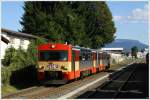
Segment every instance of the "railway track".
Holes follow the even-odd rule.
[[[26,99],[27,97],[27,99],[31,98],[29,99],[44,98],[57,98],[57,97],[69,92],[69,91],[73,91],[72,90],[81,86],[82,86],[88,82],[92,81],[96,78],[97,78],[102,75],[105,74],[106,74],[106,72],[103,72],[96,74],[92,76],[87,77],[76,81],[74,82],[69,83],[64,85],[58,86],[48,86],[44,87],[46,86],[35,87],[28,89],[18,92],[5,96],[1,97],[4,99],[13,98],[22,98]]]
[[[148,88],[148,81],[144,82],[146,80],[148,80],[148,78],[146,78],[144,81],[143,78],[148,76],[148,74],[146,70],[148,70],[147,67],[148,69],[147,65],[146,67],[144,65],[144,63],[138,63],[136,64],[135,64],[123,69],[124,70],[119,71],[112,76],[110,76],[110,80],[106,82],[100,86],[98,86],[98,87],[79,96],[76,98],[144,98],[148,96],[148,89],[145,88],[147,88]],[[144,67],[145,67],[142,73],[143,68],[141,67]],[[146,76],[144,76],[142,77],[142,74]],[[136,76],[140,75],[139,76],[139,77]],[[145,91],[143,90],[145,89]]]
[[[100,77],[100,76],[108,74],[108,72],[103,72],[96,74],[79,80],[78,80],[74,82],[69,83],[64,85],[58,86],[50,86],[44,87],[46,86],[35,87],[28,89],[15,93],[2,97],[3,98],[5,99],[8,98],[6,99],[11,98],[17,98],[32,99],[51,98],[56,98],[63,95],[68,93],[80,87],[86,85],[84,84],[89,83]],[[117,69],[116,67],[112,67],[114,68],[110,68],[113,70]]]

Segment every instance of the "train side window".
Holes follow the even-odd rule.
[[[83,54],[84,53],[80,52],[80,61],[82,61]]]
[[[88,53],[88,61],[90,61],[90,53]]]
[[[89,61],[90,57],[89,52],[88,50],[86,53],[86,60]]]
[[[84,54],[85,61],[86,60],[87,62],[88,58],[88,55],[86,51]]]
[[[92,53],[90,51],[89,56],[89,61],[93,60],[92,59]]]
[[[80,62],[82,60],[82,56],[80,54],[79,58],[80,56]]]
[[[80,62],[82,58],[82,52],[80,52],[79,56]]]
[[[91,56],[90,51],[88,54],[88,59],[90,62]]]
[[[80,54],[80,59],[81,61],[85,61],[86,57],[84,52],[82,51]]]
[[[82,60],[85,60],[85,53],[83,51],[82,56]]]
[[[87,59],[84,57],[82,57],[82,61],[85,61]]]

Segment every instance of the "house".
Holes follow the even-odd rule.
[[[25,33],[18,32],[2,28],[1,31],[1,49],[0,47],[1,54],[0,52],[1,59],[3,59],[5,54],[5,50],[11,46],[15,48],[16,49],[18,49],[20,47],[25,50],[27,49],[30,42],[30,40],[38,38],[36,36]]]

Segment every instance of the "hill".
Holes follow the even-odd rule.
[[[137,40],[123,39],[117,39],[112,42],[112,43],[105,45],[105,48],[113,48],[111,47],[118,48],[124,48],[125,52],[130,52],[130,51],[133,46],[137,46],[139,50],[143,50],[141,49],[146,48],[149,46],[147,45],[142,43]]]

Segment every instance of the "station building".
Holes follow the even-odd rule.
[[[125,49],[121,48],[101,48],[100,50],[109,52],[110,53],[114,53],[119,54],[123,53],[123,50]]]
[[[104,51],[109,53],[111,57],[111,64],[119,63],[125,59],[123,54],[122,54],[124,49],[122,48],[101,48],[100,51]]]

